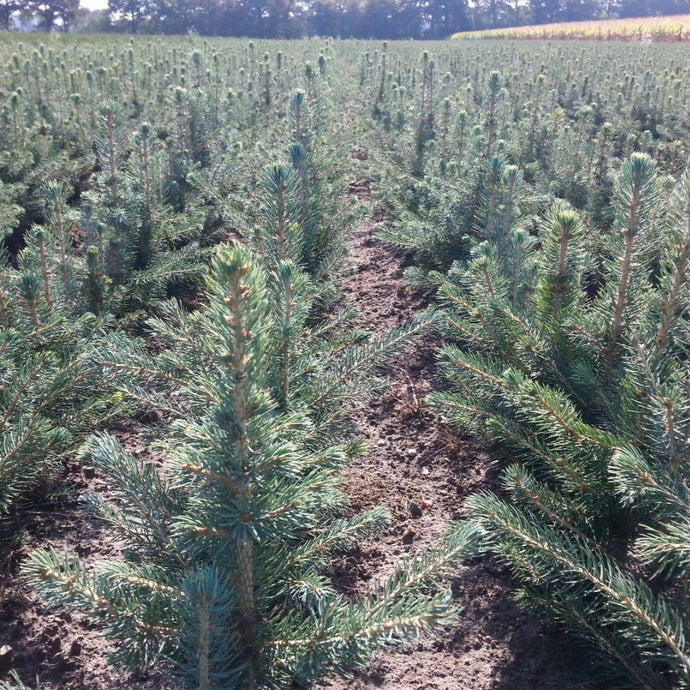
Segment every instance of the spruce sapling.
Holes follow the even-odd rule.
[[[90,507],[112,527],[126,546],[127,561],[96,564],[92,570],[77,559],[45,551],[35,553],[25,569],[35,587],[51,604],[76,606],[104,623],[109,635],[122,642],[116,660],[130,668],[146,668],[160,661],[187,687],[248,689],[288,687],[295,682],[305,685],[323,675],[363,663],[375,647],[409,641],[448,620],[450,601],[432,582],[442,568],[463,554],[469,539],[465,532],[440,551],[408,562],[361,600],[348,601],[336,592],[323,571],[331,554],[386,524],[387,516],[379,508],[349,519],[338,517],[346,502],[338,471],[346,457],[346,448],[334,441],[313,445],[313,424],[305,404],[290,404],[273,394],[277,371],[286,367],[285,353],[270,309],[267,272],[245,248],[222,248],[216,257],[210,288],[208,323],[199,340],[207,360],[213,363],[187,385],[189,397],[208,401],[193,417],[177,424],[177,440],[169,446],[170,457],[161,469],[128,455],[109,436],[96,436],[83,454],[105,475],[117,494],[117,504],[93,498]]]

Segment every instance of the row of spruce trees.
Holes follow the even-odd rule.
[[[397,218],[381,232],[381,240],[409,251],[417,265],[407,270],[410,282],[437,290],[441,310],[440,329],[445,341],[438,358],[445,389],[430,395],[429,404],[450,423],[485,438],[502,460],[501,489],[472,496],[463,507],[467,518],[456,526],[460,534],[472,534],[473,547],[504,562],[515,577],[517,601],[526,611],[560,627],[590,649],[589,662],[567,680],[571,687],[679,688],[690,685],[689,605],[690,529],[690,399],[688,395],[688,262],[690,258],[690,174],[665,174],[648,154],[637,152],[615,157],[616,127],[600,122],[596,139],[584,136],[592,110],[583,105],[571,125],[578,144],[570,149],[570,176],[558,180],[548,127],[528,115],[518,150],[503,138],[511,120],[500,105],[511,97],[500,72],[490,73],[481,96],[487,104],[482,127],[471,127],[467,111],[459,112],[451,129],[445,107],[430,105],[430,82],[423,78],[416,119],[405,130],[408,144],[386,154],[400,180],[395,197],[384,199]],[[646,148],[655,137],[648,131],[633,148]]]
[[[334,554],[388,525],[389,516],[383,508],[344,518],[343,465],[366,450],[347,419],[348,402],[377,388],[376,369],[431,324],[434,314],[421,314],[407,325],[376,339],[353,327],[354,310],[336,308],[338,267],[348,246],[348,232],[356,215],[350,202],[332,193],[329,170],[312,129],[318,107],[312,91],[294,93],[288,109],[290,140],[285,163],[265,168],[253,199],[259,204],[249,220],[228,208],[238,240],[213,251],[212,266],[202,283],[201,308],[191,310],[170,295],[199,284],[210,249],[200,248],[193,224],[171,223],[171,209],[189,184],[208,199],[219,193],[201,164],[180,172],[177,186],[171,161],[183,163],[196,149],[179,150],[191,135],[184,94],[175,94],[181,126],[167,161],[146,122],[132,134],[132,154],[122,159],[116,107],[106,103],[96,114],[104,133],[95,146],[99,162],[75,211],[64,185],[53,181],[44,188],[43,223],[25,232],[21,251],[3,254],[0,272],[0,356],[2,360],[0,494],[3,546],[10,549],[15,535],[13,516],[31,491],[56,480],[69,457],[96,470],[110,488],[109,497],[86,495],[85,508],[121,545],[122,559],[90,564],[73,554],[44,550],[32,552],[22,571],[47,604],[85,611],[118,645],[112,661],[129,670],[162,669],[183,687],[207,689],[305,687],[327,673],[342,673],[366,661],[374,649],[409,642],[449,621],[453,614],[449,593],[438,586],[438,574],[460,558],[468,542],[464,532],[436,551],[405,562],[359,598],[345,597],[332,583],[327,569]],[[159,421],[153,459],[130,455],[107,429],[109,421],[141,410]],[[24,687],[19,677],[1,687]]]

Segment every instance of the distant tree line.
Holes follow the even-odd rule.
[[[79,16],[83,16],[86,12],[80,8],[80,0],[0,0],[0,29],[5,30],[13,28],[38,29],[36,30],[50,31],[58,29],[64,30],[74,26]]]
[[[108,10],[90,12],[80,6],[80,0],[0,0],[0,29],[21,28],[25,30],[102,31],[151,34],[179,34],[194,33],[211,36],[241,36],[267,38],[295,38],[317,36],[332,36],[381,39],[444,38],[455,32],[532,24],[689,13],[690,0],[109,0]]]

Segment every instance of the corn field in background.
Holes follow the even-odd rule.
[[[374,647],[407,643],[444,625],[463,625],[440,578],[464,557],[491,552],[514,571],[518,601],[534,615],[547,617],[592,650],[589,664],[573,670],[578,687],[684,688],[690,684],[689,606],[690,526],[687,276],[690,253],[690,59],[681,46],[555,43],[379,43],[336,41],[277,42],[145,37],[2,37],[0,41],[0,453],[0,558],[8,558],[22,543],[11,517],[19,505],[40,500],[69,459],[93,466],[114,488],[116,503],[91,495],[85,504],[126,546],[122,559],[91,569],[73,555],[39,550],[23,562],[25,578],[46,601],[86,611],[121,645],[115,662],[129,669],[163,668],[187,688],[307,687],[315,678],[365,663]],[[365,450],[347,424],[348,403],[377,388],[376,370],[416,334],[434,329],[444,337],[438,360],[445,382],[428,401],[445,419],[485,440],[504,466],[503,493],[472,496],[443,546],[408,563],[358,601],[335,592],[325,573],[330,557],[387,525],[382,509],[346,519],[340,468]],[[344,192],[354,176],[371,181],[379,241],[409,255],[408,282],[436,293],[439,307],[376,339],[352,327],[353,314],[338,305],[338,273],[361,210]],[[106,433],[108,423],[143,411],[155,418],[163,466],[141,463]]]
[[[543,40],[579,40],[651,42],[677,42],[690,40],[690,14],[677,14],[669,16],[624,18],[600,20],[564,22],[467,32],[454,34],[453,39],[478,39]]]

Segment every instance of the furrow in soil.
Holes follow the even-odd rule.
[[[355,595],[366,590],[368,584],[390,573],[402,558],[439,544],[450,521],[461,518],[464,498],[483,488],[496,488],[497,468],[490,455],[477,441],[453,432],[427,405],[424,398],[437,386],[434,355],[440,343],[432,334],[418,339],[386,371],[390,386],[387,393],[356,404],[352,418],[369,448],[368,456],[355,460],[347,472],[347,487],[353,513],[382,505],[390,511],[393,523],[384,535],[366,541],[336,562],[334,579],[344,592]],[[348,679],[326,681],[322,686],[334,690],[427,690],[485,689],[538,690],[549,687],[567,655],[567,642],[522,615],[511,599],[509,574],[497,563],[487,560],[460,566],[450,584],[460,612],[459,625],[430,642],[398,653],[380,653],[369,667]],[[413,313],[427,306],[430,297],[413,292],[405,286],[402,256],[374,242],[375,222],[365,222],[354,235],[342,286],[347,302],[359,308],[359,327],[378,333],[404,323]]]

